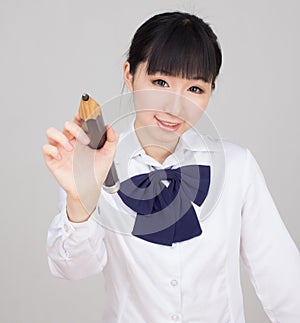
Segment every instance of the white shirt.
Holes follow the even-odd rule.
[[[203,232],[200,236],[168,246],[148,242],[131,234],[136,214],[123,203],[117,194],[109,194],[102,189],[97,208],[87,222],[75,223],[69,221],[66,214],[66,194],[59,186],[59,212],[48,227],[47,250],[50,271],[55,277],[76,280],[103,272],[106,292],[106,305],[104,315],[100,322],[111,323],[163,323],[174,322],[197,323],[245,323],[240,277],[239,258],[241,257],[264,309],[272,323],[300,323],[300,254],[282,220],[268,189],[262,172],[252,153],[246,148],[223,139],[215,139],[208,135],[196,135],[191,129],[181,137],[174,153],[161,164],[144,153],[138,141],[131,124],[130,128],[120,136],[115,162],[121,181],[136,174],[149,172],[155,169],[170,167],[175,168],[179,166],[198,163],[211,166],[212,173],[211,186],[207,198],[201,206],[193,204]]]

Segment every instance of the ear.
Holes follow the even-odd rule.
[[[127,61],[126,61],[123,66],[124,81],[125,81],[127,88],[131,91],[133,91],[133,76],[130,72],[130,63]]]

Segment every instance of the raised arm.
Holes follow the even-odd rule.
[[[104,240],[105,230],[95,222],[93,215],[99,212],[98,203],[102,186],[112,164],[118,139],[117,135],[111,127],[107,127],[107,137],[104,145],[100,150],[95,150],[88,147],[89,139],[83,131],[81,119],[76,114],[73,121],[66,121],[62,132],[52,127],[48,128],[46,132],[48,143],[43,146],[43,152],[46,164],[49,169],[59,184],[59,212],[54,218],[49,227],[46,247],[51,273],[56,277],[75,280],[99,273],[106,264],[107,256]]]

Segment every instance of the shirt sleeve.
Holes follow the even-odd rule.
[[[300,323],[300,253],[295,243],[289,233],[281,217],[269,191],[264,176],[252,153],[247,148],[247,157],[246,176],[248,185],[246,185],[242,209],[241,246],[240,252],[242,261],[248,273],[257,295],[261,302],[265,311],[272,323]]]
[[[49,268],[53,276],[64,279],[77,280],[96,274],[102,271],[107,261],[107,253],[104,240],[105,233],[104,228],[97,223],[94,219],[94,215],[99,211],[98,205],[88,220],[84,222],[78,223],[71,222],[67,217],[66,208],[66,193],[59,185],[59,212],[52,221],[48,229],[46,246]]]

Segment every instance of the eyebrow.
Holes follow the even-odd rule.
[[[194,77],[188,80],[204,81],[202,82],[206,83],[210,83],[207,81],[202,77]]]
[[[153,74],[148,74],[151,76],[161,75],[165,76],[176,77],[176,76],[170,74],[170,73],[162,71],[158,71]],[[211,83],[207,81],[202,77],[200,76],[195,76],[197,77],[188,78],[186,79],[190,81],[192,80],[197,81],[201,81],[205,83]]]

